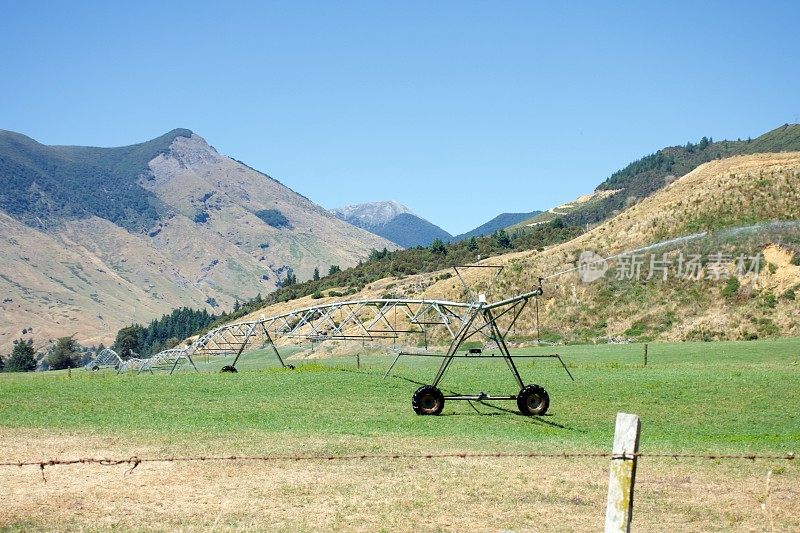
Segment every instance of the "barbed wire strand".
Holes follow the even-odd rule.
[[[606,452],[449,452],[428,454],[410,453],[361,454],[339,455],[239,455],[147,457],[132,456],[128,458],[99,458],[89,457],[85,458],[18,461],[0,461],[0,467],[15,467],[38,466],[45,482],[44,471],[46,467],[69,465],[91,465],[110,466],[131,465],[126,474],[132,473],[141,463],[178,463],[222,461],[243,462],[349,461],[362,460],[389,460],[412,459],[425,460],[455,458],[467,459],[474,458],[600,458],[622,460],[630,460],[641,458],[701,459],[708,460],[794,460],[797,456],[792,452],[785,454],[709,454],[677,453],[636,453],[614,454]]]

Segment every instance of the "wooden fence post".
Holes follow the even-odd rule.
[[[629,532],[632,517],[634,489],[637,460],[637,454],[639,449],[640,421],[638,415],[623,413],[617,414],[610,469],[605,528],[605,533]]]
[[[647,366],[648,358],[648,345],[649,344],[645,343],[644,348],[644,366]]]

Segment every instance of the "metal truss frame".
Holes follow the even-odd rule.
[[[444,400],[517,400],[520,395],[492,396],[485,394],[443,396],[438,388],[454,360],[464,343],[475,337],[481,338],[484,346],[496,347],[509,369],[522,395],[527,389],[505,340],[531,299],[536,299],[543,294],[541,284],[534,290],[493,303],[487,303],[483,295],[476,295],[468,287],[458,268],[496,268],[495,281],[503,267],[488,265],[469,265],[454,268],[471,302],[462,302],[432,299],[365,299],[336,302],[296,309],[277,315],[223,325],[204,333],[187,346],[162,351],[147,359],[135,358],[123,360],[110,349],[104,350],[87,368],[114,366],[119,371],[154,372],[157,368],[174,373],[180,365],[187,364],[197,371],[193,358],[199,355],[213,355],[234,356],[232,364],[223,370],[236,371],[236,366],[246,349],[269,347],[282,367],[294,368],[284,362],[274,341],[280,338],[300,338],[316,342],[330,340],[364,340],[396,339],[401,335],[420,333],[425,336],[427,348],[427,332],[430,327],[452,339],[445,354],[399,352],[384,376],[388,376],[401,356],[434,356],[443,358],[430,385],[422,387],[432,389]],[[559,359],[569,375],[569,370],[558,355],[548,355]],[[538,331],[538,299],[536,313]]]
[[[445,354],[399,352],[383,377],[387,377],[401,356],[434,356],[443,358],[430,385],[424,385],[416,391],[412,403],[417,414],[439,414],[446,400],[516,400],[523,414],[543,414],[549,404],[547,392],[538,385],[525,385],[505,340],[531,299],[536,299],[543,294],[541,285],[534,290],[493,303],[488,303],[482,294],[468,302],[421,299],[364,299],[330,303],[293,310],[273,316],[223,325],[204,333],[187,346],[162,351],[147,359],[135,358],[123,360],[112,350],[106,349],[86,367],[116,366],[118,373],[134,370],[140,373],[162,369],[174,373],[180,365],[187,364],[197,371],[193,358],[200,354],[234,356],[233,364],[222,369],[235,372],[237,364],[245,350],[269,346],[282,367],[294,368],[284,362],[274,340],[280,338],[301,338],[313,341],[338,340],[364,340],[395,339],[404,334],[422,333],[427,338],[428,328],[438,328],[452,339]],[[485,393],[444,395],[438,388],[455,358],[465,356],[457,354],[465,342],[475,337],[483,338],[484,346],[496,346],[518,386],[519,394],[493,396]],[[558,355],[530,357],[553,357],[558,359],[572,378],[565,364]],[[536,313],[538,331],[538,299]],[[456,268],[459,279],[464,280]]]

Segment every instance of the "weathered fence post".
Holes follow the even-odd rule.
[[[357,368],[359,371],[361,367],[360,362],[360,355],[357,351],[356,356]]]
[[[629,532],[632,516],[634,488],[637,460],[637,454],[639,449],[640,421],[638,415],[623,413],[617,414],[610,469],[605,528],[605,533]]]
[[[644,348],[644,366],[647,366],[648,358],[648,345],[649,344],[645,343]]]

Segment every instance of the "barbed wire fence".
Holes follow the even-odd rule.
[[[126,458],[101,457],[90,457],[67,459],[27,460],[19,461],[0,461],[0,467],[38,467],[45,482],[44,472],[47,467],[78,465],[119,466],[126,465],[131,467],[125,473],[130,473],[142,464],[151,463],[236,462],[286,462],[317,461],[321,462],[371,460],[401,460],[405,459],[428,460],[457,458],[464,459],[495,458],[595,458],[611,460],[629,460],[647,458],[670,459],[741,460],[784,460],[791,461],[797,458],[795,453],[777,454],[710,454],[688,453],[634,453],[616,454],[604,452],[582,452],[454,452],[427,454],[413,453],[352,454],[334,455],[211,455],[148,457],[131,456]]]
[[[435,453],[378,453],[321,455],[301,454],[249,455],[209,455],[104,457],[89,457],[65,459],[57,458],[42,460],[0,460],[0,469],[35,467],[41,472],[42,482],[47,483],[44,469],[57,466],[94,465],[110,467],[117,466],[127,466],[126,475],[130,474],[142,464],[224,462],[238,463],[253,462],[313,462],[419,460],[503,458],[541,459],[548,458],[557,459],[586,458],[605,459],[611,461],[605,528],[605,532],[629,531],[633,509],[633,495],[638,459],[706,460],[721,461],[795,461],[796,453],[755,453],[733,454],[711,453],[648,453],[639,451],[639,416],[619,412],[615,431],[612,452],[578,451],[544,452],[530,451],[449,452]],[[771,523],[772,519],[769,503],[772,469],[767,473],[766,496],[761,508]]]

